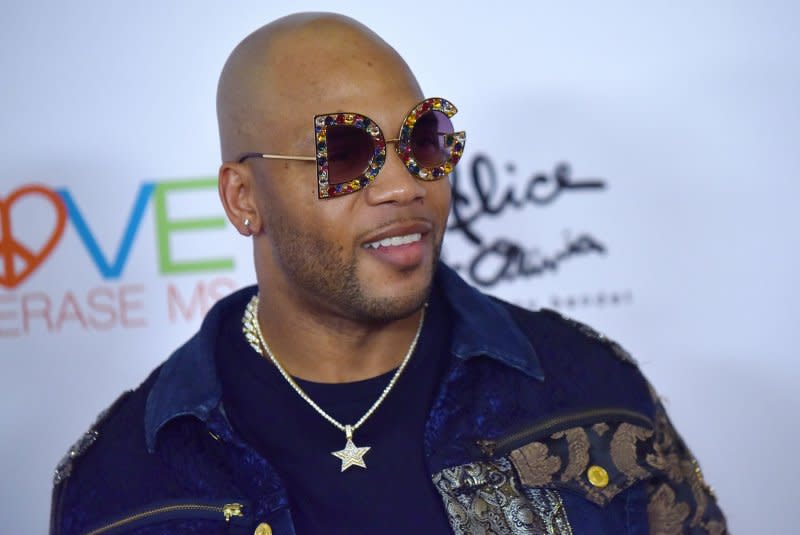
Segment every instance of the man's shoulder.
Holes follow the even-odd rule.
[[[488,355],[524,373],[530,377],[541,379],[547,365],[552,369],[562,364],[608,367],[626,366],[632,370],[638,369],[635,362],[620,345],[588,326],[552,310],[546,309],[531,311],[485,293],[468,284],[454,270],[442,264],[437,272],[437,281],[451,307],[454,320],[454,354],[466,358],[480,354]]]
[[[554,349],[562,350],[567,349],[577,352],[573,357],[595,358],[600,365],[608,358],[635,367],[639,366],[636,361],[620,344],[588,325],[553,309],[543,308],[536,310],[530,310],[494,297],[492,299],[506,309],[543,358]]]
[[[93,448],[98,441],[105,447],[109,446],[107,437],[108,431],[118,427],[119,422],[133,432],[137,422],[136,413],[143,415],[143,403],[136,403],[142,399],[142,394],[147,388],[148,379],[140,387],[123,392],[116,400],[98,414],[94,422],[89,427],[69,448],[56,467],[53,481],[55,486],[71,477],[75,468],[84,464],[88,453],[98,448]],[[129,441],[109,444],[115,446],[123,446],[129,444]],[[92,459],[92,454],[87,456]]]
[[[98,416],[97,420],[68,451],[56,468],[54,483],[56,495],[66,493],[66,500],[79,493],[85,497],[135,493],[151,485],[155,470],[163,469],[161,457],[154,452],[155,435],[167,422],[186,414],[198,415],[198,407],[208,409],[216,404],[219,398],[214,353],[222,324],[235,310],[244,310],[244,305],[256,291],[256,287],[246,287],[218,301],[205,317],[200,330],[151,373],[138,387],[123,394]]]
[[[552,310],[528,310],[494,297],[485,297],[491,303],[481,315],[487,321],[468,324],[481,333],[473,336],[473,340],[486,341],[484,348],[509,350],[517,353],[489,355],[487,351],[465,359],[464,365],[456,367],[447,391],[448,395],[437,409],[438,413],[457,415],[442,426],[448,444],[436,446],[437,456],[435,466],[452,466],[468,462],[474,454],[460,445],[501,443],[515,447],[545,438],[555,433],[599,424],[640,423],[651,427],[656,415],[654,394],[647,381],[634,361],[620,345],[587,326]],[[512,337],[525,343],[489,345]],[[495,446],[486,446],[489,457],[498,452]]]
[[[85,521],[95,507],[108,511],[109,507],[122,506],[128,502],[127,497],[145,492],[151,475],[158,470],[159,459],[148,453],[145,442],[144,415],[148,395],[162,367],[158,367],[137,388],[124,392],[106,409],[101,412],[93,423],[67,451],[55,470],[52,509],[53,521],[65,525],[85,525]]]
[[[515,325],[530,342],[544,378],[535,388],[546,400],[548,405],[552,403],[552,410],[568,410],[584,407],[620,407],[641,411],[651,416],[653,412],[654,393],[635,361],[621,345],[587,325],[551,309],[529,310],[493,297],[495,303],[507,310]],[[545,399],[538,399],[537,403],[543,403]]]

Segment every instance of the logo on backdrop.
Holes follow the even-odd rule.
[[[136,194],[115,255],[104,252],[85,216],[85,210],[68,189],[53,189],[39,185],[25,185],[13,191],[0,201],[0,287],[21,292],[0,292],[0,337],[22,336],[37,332],[57,333],[69,327],[97,331],[119,328],[138,328],[147,326],[146,304],[153,298],[147,285],[121,279],[148,204],[152,199],[158,268],[161,275],[200,274],[233,270],[233,258],[210,258],[178,260],[173,250],[174,237],[182,233],[225,229],[227,220],[218,214],[187,218],[170,213],[168,200],[174,192],[216,190],[216,178],[202,178],[185,180],[141,183]],[[67,220],[72,224],[89,258],[106,284],[85,289],[50,292],[31,289],[26,284],[39,268],[52,259],[57,245],[62,238]],[[185,279],[168,281],[162,295],[170,322],[191,321],[201,318],[214,302],[239,286],[231,277],[213,275],[209,278],[193,280]],[[37,248],[24,243],[12,217],[12,210],[22,202],[43,204],[55,217],[44,244]],[[70,281],[70,266],[62,265],[63,280]]]
[[[570,166],[565,163],[558,163],[552,173],[536,173],[523,182],[516,181],[511,185],[501,187],[498,181],[497,167],[487,155],[478,155],[473,159],[466,178],[462,177],[463,168],[455,170],[452,176],[453,192],[453,203],[449,231],[462,235],[471,247],[471,257],[464,263],[453,264],[454,268],[466,275],[476,285],[491,288],[501,283],[557,271],[561,264],[580,256],[605,254],[606,248],[600,240],[588,232],[566,237],[562,249],[547,253],[543,252],[533,244],[521,242],[517,239],[518,231],[489,240],[483,237],[479,229],[481,221],[501,217],[510,210],[521,210],[529,207],[550,205],[565,195],[581,192],[599,191],[605,189],[605,181],[596,178],[582,179],[573,177]],[[516,168],[510,163],[505,169],[508,174],[515,174]]]

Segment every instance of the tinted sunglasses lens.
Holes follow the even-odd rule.
[[[418,117],[410,135],[411,150],[415,159],[421,166],[429,168],[441,165],[450,158],[450,151],[445,145],[445,135],[454,133],[453,126],[449,118],[442,112],[431,110]]]
[[[375,144],[372,137],[364,130],[356,127],[345,125],[332,125],[327,128],[326,140],[327,144],[328,178],[329,183],[336,184],[347,182],[362,175],[369,165],[375,149]]]

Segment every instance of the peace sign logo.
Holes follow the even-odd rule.
[[[58,243],[64,231],[67,216],[66,209],[62,200],[54,191],[42,186],[28,185],[14,191],[5,199],[0,198],[0,260],[4,269],[0,275],[0,284],[10,289],[16,287],[35,271],[46,259]],[[14,237],[12,226],[11,213],[12,206],[22,198],[30,195],[43,197],[54,209],[56,216],[56,221],[49,237],[43,246],[37,251],[33,251]],[[18,271],[15,261],[19,257],[23,262],[22,270]]]

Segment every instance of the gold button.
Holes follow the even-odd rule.
[[[254,535],[272,535],[272,530],[269,524],[265,523],[260,523],[257,527],[254,533]]]
[[[607,471],[600,466],[594,465],[588,469],[587,474],[588,479],[590,483],[594,486],[599,488],[603,488],[607,486],[609,482],[609,476]]]

